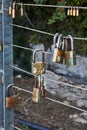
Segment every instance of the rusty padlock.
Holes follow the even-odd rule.
[[[44,81],[44,77],[40,76],[40,85],[41,93],[41,97],[45,97],[45,90]]]
[[[11,89],[14,85],[13,84],[9,84],[7,87],[6,92],[6,108],[14,108],[16,106],[18,99],[18,93],[17,95],[15,91],[14,93],[15,94],[10,96],[10,87]]]
[[[53,41],[55,48],[54,48],[53,61],[52,59],[53,62],[63,64],[63,45],[62,36],[64,35],[60,34],[56,34],[54,37]],[[56,42],[57,39],[57,44]]]
[[[66,47],[64,54],[65,61],[65,65],[71,66],[76,65],[76,58],[74,49],[73,44],[73,39],[71,35],[66,36],[69,38],[64,41],[66,41],[65,46],[66,46],[65,49]],[[70,48],[69,50],[69,46],[70,44]],[[67,41],[68,41],[68,42],[67,43]]]
[[[46,72],[46,66],[45,59],[45,55],[43,51],[44,50],[36,50],[33,52],[33,56],[32,67],[32,73],[35,75],[45,74]],[[39,61],[36,62],[36,56],[35,58],[37,52],[38,53],[39,52],[42,52],[42,61],[41,62]]]
[[[40,81],[37,76],[36,78],[35,76],[35,87],[33,89],[33,93],[32,100],[37,103],[40,101],[41,95],[40,84],[39,80]]]

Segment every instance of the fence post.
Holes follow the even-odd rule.
[[[10,15],[9,16],[8,11],[9,3],[13,1],[11,0],[0,0],[0,44],[4,45],[3,46],[3,50],[1,51],[0,52],[0,71],[1,69],[0,74],[0,130],[2,130],[3,127],[4,129],[5,130],[13,130],[13,126],[12,128],[11,123],[15,122],[14,121],[14,117],[13,119],[14,114],[14,110],[12,109],[6,109],[6,86],[7,88],[8,84],[13,83],[13,71],[11,67],[10,68],[10,64],[13,64],[13,51],[12,46],[10,46],[13,42],[13,29],[11,25],[9,24],[12,23],[12,19]],[[3,82],[2,80],[2,76],[4,80]]]

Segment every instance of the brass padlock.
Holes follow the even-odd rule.
[[[38,78],[39,77],[35,77],[35,87],[33,89],[33,95],[32,100],[37,103],[40,101],[41,96],[40,85],[39,87],[40,84]]]
[[[17,92],[13,93],[15,94],[10,96],[10,88],[14,87],[13,86],[13,84],[9,84],[7,87],[6,92],[6,108],[14,108],[16,106],[18,99],[18,94],[15,93]]]
[[[70,41],[67,42],[68,39],[66,39],[66,41],[65,46],[66,44],[66,49],[64,53],[65,63],[65,65],[67,65],[71,66],[76,65],[76,58],[74,49],[73,44],[73,39],[71,35],[66,36],[69,37]],[[70,44],[70,48],[69,50],[69,46]]]
[[[35,75],[39,75],[47,73],[46,72],[46,66],[45,59],[45,55],[43,51],[44,50],[36,50],[33,52],[33,56],[32,67],[32,73]],[[37,52],[42,52],[42,61],[41,62],[39,61],[36,62],[35,58],[36,59],[36,57],[35,57]]]
[[[3,45],[1,41],[0,43],[0,51],[4,50],[3,49]]]
[[[20,10],[16,4],[16,2],[13,2],[12,11],[12,18],[16,18],[20,16]]]
[[[20,13],[22,17],[24,13],[23,7],[23,3],[21,3]]]
[[[70,14],[68,15],[73,16],[73,7],[71,7],[70,10]]]
[[[41,93],[41,97],[45,97],[45,90],[44,81],[44,77],[40,76],[40,85]]]
[[[79,7],[76,7],[76,16],[79,16]]]
[[[73,7],[72,11],[72,15],[75,16],[76,16],[76,7]]]
[[[53,41],[55,48],[54,48],[53,61],[52,59],[53,62],[63,64],[63,47],[62,34],[56,34],[54,37]],[[57,44],[56,42],[57,39]]]
[[[12,3],[10,3],[9,9],[9,13],[11,16],[12,12]]]

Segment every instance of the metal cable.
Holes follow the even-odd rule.
[[[34,93],[28,90],[23,89],[16,86],[12,86],[12,87],[21,91],[27,92],[27,93],[31,94]]]
[[[25,47],[17,45],[11,45],[11,46],[22,49],[26,50],[35,51],[35,49]],[[47,52],[43,50],[44,53],[47,54],[53,54],[51,52]]]
[[[77,88],[83,90],[87,91],[85,90],[87,90],[86,88],[82,88],[78,86],[76,86],[66,83],[61,82],[54,80],[48,79],[46,76],[46,80],[60,84],[61,84],[72,87]],[[20,68],[13,65],[9,65],[16,70],[20,71],[33,76],[35,77],[35,75],[31,73]],[[44,77],[45,77],[45,76],[44,75]]]
[[[35,77],[35,75],[27,71],[22,69],[10,64],[10,67],[14,68],[14,69],[22,72]]]
[[[10,22],[10,25],[20,28],[32,31],[44,34],[52,36],[54,36],[54,34],[42,31],[35,29],[27,27],[21,26],[22,25],[12,24]]]
[[[25,3],[22,5],[27,6],[33,6],[37,7],[35,6],[39,7],[43,7],[54,8],[58,8],[56,7],[61,8],[67,8],[76,7],[78,6],[69,6],[57,5],[50,5],[38,4],[31,4]],[[80,9],[87,9],[87,7],[78,7]],[[21,5],[21,3],[16,3],[17,5]]]
[[[47,35],[54,36],[55,34],[50,33],[39,30],[27,27],[15,24],[10,23],[11,26],[12,24],[12,26],[24,29],[36,32],[41,33]],[[73,39],[78,40],[87,40],[87,38],[75,37],[73,37]],[[65,36],[64,36],[64,38],[69,38]]]
[[[12,127],[18,130],[23,130],[18,127],[11,124],[10,124]]]
[[[27,50],[34,51],[36,50],[32,48],[22,47],[24,46],[15,45],[11,44],[10,46],[11,46],[22,49]],[[45,54],[49,54],[52,55],[52,52],[47,52],[43,50],[43,51]],[[85,61],[85,59],[81,58],[83,57],[77,56],[75,56],[79,59],[81,59]],[[38,49],[39,49],[39,48],[38,47]]]
[[[67,107],[68,107],[78,110],[82,112],[86,112],[87,114],[87,111],[83,109],[70,105],[67,104],[54,99],[47,97],[44,98],[46,99],[53,102],[63,105]],[[19,90],[21,90],[25,92],[27,92],[31,94],[32,94],[34,93],[28,90],[25,90],[15,86],[12,86],[15,88]]]

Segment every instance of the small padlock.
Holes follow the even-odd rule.
[[[9,84],[7,87],[6,92],[6,108],[14,108],[16,106],[18,99],[18,94],[15,93],[17,92],[13,93],[15,94],[10,96],[10,87],[11,89],[13,85],[14,86],[13,84]]]
[[[9,13],[11,16],[12,12],[12,3],[10,3],[9,9]]]
[[[76,16],[79,16],[79,7],[76,7]]]
[[[45,97],[45,90],[44,81],[44,77],[41,76],[40,79],[40,85],[41,93],[41,97]]]
[[[43,51],[44,50],[36,50],[33,52],[33,56],[32,67],[32,73],[36,75],[45,74],[46,72],[46,66],[45,59],[45,55]],[[42,52],[42,61],[40,62],[36,62],[36,59],[35,61],[36,57],[35,57],[37,52]]]
[[[16,4],[17,3],[13,2],[12,11],[12,18],[15,18],[16,14]]]
[[[23,3],[21,3],[20,13],[22,17],[24,13],[23,8]]]
[[[41,95],[40,84],[39,80],[40,81],[37,76],[36,78],[35,76],[35,87],[33,89],[33,95],[32,100],[37,103],[40,101]]]
[[[62,42],[63,44],[62,39],[62,34],[56,34],[54,37],[53,41],[55,48],[54,48],[53,61],[52,59],[53,62],[63,64],[63,50],[62,45],[63,47]],[[56,42],[57,39],[57,44]]]
[[[70,39],[70,42],[67,42],[67,38],[65,41],[66,41],[65,45],[66,43],[66,49],[64,53],[65,63],[65,65],[71,66],[76,65],[76,59],[75,52],[73,46],[73,39],[71,35],[66,36]],[[70,44],[70,48],[69,50],[69,46]]]
[[[76,7],[73,7],[72,11],[72,15],[75,16],[76,16]]]
[[[16,18],[20,16],[20,10],[16,4],[16,2],[13,2],[12,11],[12,18]]]
[[[67,11],[67,16],[71,15],[70,14],[70,8],[68,8]]]
[[[70,16],[73,16],[73,7],[71,7],[70,10]]]
[[[0,43],[0,51],[4,50],[3,49],[3,45],[1,41]]]

